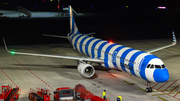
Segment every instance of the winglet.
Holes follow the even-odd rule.
[[[6,44],[4,37],[3,39],[4,45],[6,50],[10,53],[12,53],[12,52],[8,50]],[[13,52],[13,54],[14,53],[16,52]]]
[[[177,42],[176,39],[174,31],[172,31],[173,37],[173,43],[171,44],[176,45]]]
[[[173,40],[172,44],[167,45],[158,47],[151,49],[145,51],[145,52],[150,53],[158,51],[172,46],[176,45],[177,43],[174,31],[172,31],[173,36]]]
[[[4,37],[3,39],[4,45],[6,50],[8,51],[6,44]]]

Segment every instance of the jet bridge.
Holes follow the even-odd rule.
[[[19,13],[19,17],[23,17],[21,15],[21,13],[25,13],[23,14],[27,15],[27,17],[31,17],[31,12],[23,7],[22,6],[18,6],[17,9]]]
[[[68,14],[69,12],[69,8],[67,7],[68,8],[63,8],[63,10],[65,10]],[[77,13],[72,7],[72,11],[74,15],[77,15]]]

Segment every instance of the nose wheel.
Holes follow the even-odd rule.
[[[148,92],[152,92],[152,88],[150,87],[148,88],[147,86],[146,90],[147,94]]]
[[[152,88],[149,86],[150,82],[147,82],[147,86],[146,90],[147,94],[148,92],[152,92]]]

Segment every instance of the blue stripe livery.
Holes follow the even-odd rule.
[[[70,32],[67,36],[69,37],[69,40],[75,49],[79,51],[79,52],[92,58],[100,59],[104,60],[104,62],[99,64],[107,68],[115,68],[120,69],[135,76],[139,77],[147,81],[154,82],[160,82],[158,83],[166,82],[169,78],[168,70],[167,69],[161,59],[156,56],[142,51],[136,50],[132,48],[120,45],[113,43],[111,44],[107,41],[95,38],[87,35],[81,34],[79,32],[77,27],[72,13],[70,9]],[[176,43],[175,37],[174,39],[173,42]]]

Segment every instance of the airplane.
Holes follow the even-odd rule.
[[[151,54],[151,53],[176,45],[177,41],[175,36],[174,31],[172,32],[173,36],[173,40],[172,44],[167,45],[154,48],[155,49],[150,49],[146,51],[142,51],[138,50],[128,47],[114,43],[111,43],[105,40],[103,40],[90,36],[91,35],[95,33],[85,34],[83,34],[79,33],[79,32],[74,19],[71,6],[69,4],[69,13],[70,29],[70,33],[67,34],[67,36],[47,35],[43,35],[46,36],[64,38],[68,39],[72,45],[74,49],[75,49],[82,54],[83,54],[89,57],[85,57],[69,56],[55,55],[41,54],[29,53],[8,51],[4,38],[3,41],[5,45],[5,48],[9,53],[14,54],[16,54],[38,56],[57,58],[71,59],[78,60],[78,64],[77,69],[78,71],[83,77],[90,78],[94,75],[95,71],[94,67],[90,64],[95,63],[97,63],[102,66],[108,68],[114,68],[122,70],[137,77],[144,79],[147,83],[146,93],[147,92],[152,92],[152,88],[149,85],[150,82],[163,83],[169,80],[169,73],[167,68],[164,64],[162,60],[156,56]]]

